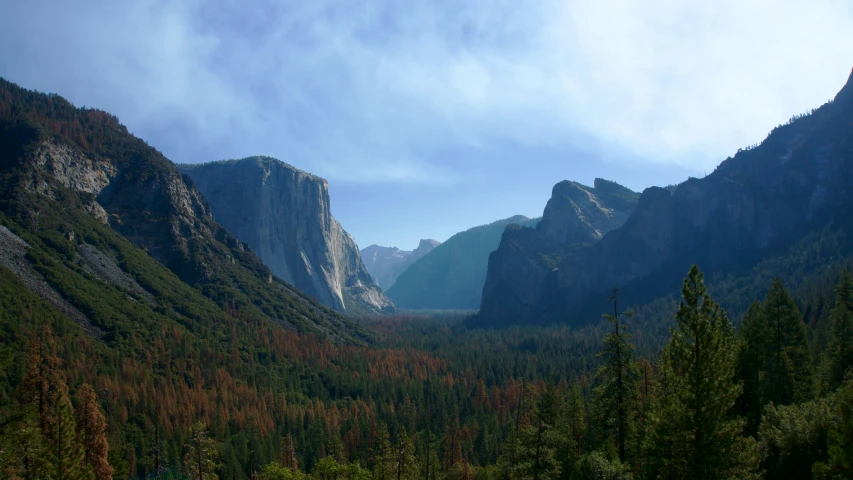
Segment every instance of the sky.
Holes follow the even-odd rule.
[[[60,94],[77,105],[105,109],[176,163],[192,163],[259,155],[275,157],[329,180],[332,212],[363,249],[372,243],[412,250],[423,237],[442,241],[458,231],[514,215],[540,216],[554,184],[566,178],[590,185],[596,177],[611,179],[636,190],[705,175],[738,149],[761,141],[773,127],[834,97],[853,68],[853,3],[848,0],[578,0],[574,1],[446,0],[252,0],[29,0],[0,2],[0,76],[28,88]]]

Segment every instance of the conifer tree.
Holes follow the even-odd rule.
[[[280,465],[294,472],[298,472],[298,463],[295,452],[295,445],[291,434],[289,433],[282,438],[281,443]]]
[[[564,456],[567,460],[571,459],[571,468],[562,469],[567,472],[573,470],[573,464],[584,452],[584,438],[586,431],[586,416],[585,407],[579,385],[574,384],[569,392],[565,410],[565,420],[567,443],[568,448]]]
[[[631,335],[623,318],[633,316],[630,311],[620,314],[618,310],[618,290],[614,289],[610,300],[614,305],[614,315],[605,315],[605,319],[613,326],[613,330],[605,336],[603,348],[600,355],[603,359],[603,364],[598,373],[602,383],[596,390],[596,404],[601,425],[615,440],[620,463],[626,461],[628,439],[632,429],[631,421],[632,413],[636,403],[638,370],[633,358],[634,348],[630,341]]]
[[[386,424],[380,422],[377,430],[377,446],[378,454],[376,458],[376,462],[373,468],[374,478],[377,480],[389,480],[396,479],[395,456],[395,452],[391,445],[389,432]]]
[[[65,392],[57,392],[58,399],[54,403],[53,410],[47,423],[44,435],[46,442],[47,459],[50,465],[48,471],[55,480],[82,480],[91,478],[92,474],[90,468],[86,463],[84,449],[78,438],[71,403]]]
[[[738,402],[738,410],[747,419],[746,430],[747,434],[756,435],[761,419],[762,409],[765,404],[768,357],[770,351],[769,344],[769,327],[762,305],[756,301],[749,308],[743,319],[740,331],[741,340],[738,357],[737,372],[737,377],[744,387]]]
[[[108,480],[112,479],[113,470],[108,461],[108,454],[109,448],[106,436],[106,419],[99,409],[95,392],[89,384],[83,384],[77,392],[78,404],[76,411],[78,435],[84,448],[86,464],[91,468],[96,480]]]
[[[777,405],[786,405],[796,401],[803,401],[809,397],[810,388],[809,361],[805,325],[798,308],[780,280],[778,278],[773,281],[765,299],[763,308],[768,330],[769,348],[766,383],[763,389],[766,395],[765,400],[770,401]]]
[[[416,480],[418,472],[418,465],[415,456],[415,446],[411,439],[407,434],[404,427],[400,432],[398,441],[394,450],[394,478],[397,480]]]
[[[832,320],[832,338],[830,346],[830,354],[828,378],[830,389],[834,389],[841,385],[853,365],[853,279],[845,270],[836,289],[836,303],[830,315]]]
[[[215,472],[216,468],[216,458],[217,454],[215,441],[210,438],[205,425],[201,422],[197,422],[190,428],[190,436],[188,440],[186,453],[184,459],[184,466],[189,480],[219,480]]]
[[[682,298],[676,318],[677,324],[661,358],[661,388],[659,400],[656,404],[655,420],[649,440],[648,477],[653,478],[706,480],[752,478],[758,464],[757,446],[754,439],[742,437],[744,419],[731,417],[731,411],[741,393],[741,386],[734,382],[736,355],[734,331],[724,312],[708,295],[701,271],[694,265],[689,271],[682,290]]]

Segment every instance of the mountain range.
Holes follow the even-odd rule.
[[[164,328],[205,329],[211,320],[236,315],[274,329],[292,329],[324,335],[344,343],[371,341],[372,334],[274,274],[249,247],[215,220],[210,204],[192,181],[158,151],[130,133],[115,117],[99,110],[76,108],[59,96],[32,92],[0,79],[0,223],[2,227],[0,264],[5,275],[12,275],[94,336],[114,341],[134,335],[149,336]],[[4,290],[0,295],[17,295],[14,291]]]
[[[486,278],[489,254],[497,248],[504,230],[508,225],[535,226],[540,220],[519,215],[473,228],[456,234],[427,254],[407,267],[399,276],[391,288],[387,290],[387,294],[399,308],[443,310],[453,309],[474,310],[479,307],[483,284]]]
[[[421,239],[417,248],[412,251],[405,251],[395,247],[384,247],[377,245],[371,245],[361,250],[360,255],[368,271],[373,278],[376,284],[386,291],[393,286],[399,276],[411,265],[440,245],[438,241],[431,239]]]
[[[784,262],[798,241],[810,235],[847,237],[850,231],[853,202],[853,99],[853,74],[832,101],[773,129],[763,142],[728,158],[704,178],[692,178],[672,188],[650,187],[637,198],[612,185],[608,186],[617,196],[603,201],[595,190],[567,181],[556,186],[541,222],[535,230],[508,226],[497,251],[490,256],[487,279],[483,291],[479,321],[489,325],[516,323],[583,323],[599,317],[605,307],[603,301],[614,287],[620,288],[626,304],[643,304],[677,289],[678,278],[694,263],[713,276],[732,275],[728,283],[750,283],[751,268],[761,262]],[[827,263],[846,253],[841,243],[834,249],[818,253]],[[801,277],[822,266],[815,261]]]

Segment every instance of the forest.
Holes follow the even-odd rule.
[[[273,479],[585,479],[852,478],[853,462],[853,280],[845,268],[833,288],[810,299],[795,299],[778,278],[743,314],[738,329],[708,291],[703,274],[695,266],[687,273],[668,336],[656,352],[639,352],[634,343],[635,315],[619,307],[617,290],[609,299],[613,313],[589,327],[468,328],[464,316],[379,318],[369,323],[380,337],[378,345],[339,345],[311,334],[268,332],[262,324],[245,326],[261,347],[241,348],[238,334],[239,310],[223,321],[222,351],[203,349],[180,329],[162,332],[163,340],[135,355],[122,355],[118,348],[104,348],[26,292],[0,311],[2,346],[0,475],[5,479],[66,478]],[[802,312],[824,302],[828,294],[832,301],[808,325]],[[234,368],[205,371],[219,355],[227,357]],[[15,278],[5,275],[2,288],[15,288]]]

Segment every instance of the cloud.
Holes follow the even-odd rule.
[[[664,0],[557,1],[521,2],[482,0],[468,2],[380,0],[361,2],[343,0],[239,2],[235,0],[141,0],[137,2],[36,0],[5,3],[0,8],[0,74],[33,88],[61,92],[79,104],[94,105],[119,114],[123,122],[175,160],[192,162],[260,154],[275,156],[335,181],[445,184],[460,181],[507,141],[521,148],[594,147],[604,157],[621,156],[635,162],[671,164],[698,170],[709,169],[739,147],[760,141],[773,126],[832,97],[853,64],[853,6],[842,0],[795,1],[721,0],[713,3]],[[526,157],[527,167],[550,168]]]

